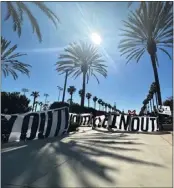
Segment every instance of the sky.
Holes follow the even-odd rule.
[[[146,97],[150,88],[151,83],[154,81],[154,75],[149,55],[146,53],[141,59],[139,63],[137,63],[133,60],[128,64],[126,66],[126,59],[122,56],[120,56],[118,45],[121,38],[120,35],[120,29],[124,27],[122,21],[126,19],[128,14],[127,2],[46,2],[46,5],[53,10],[60,19],[60,23],[56,29],[51,21],[36,7],[29,3],[29,6],[37,19],[41,30],[43,41],[39,43],[37,36],[33,34],[31,25],[27,17],[24,17],[25,21],[22,28],[22,34],[20,38],[18,37],[17,33],[13,32],[12,25],[12,20],[3,21],[1,22],[2,36],[11,41],[11,44],[17,44],[18,46],[17,52],[27,53],[27,55],[20,58],[20,61],[31,65],[30,73],[30,77],[28,77],[19,73],[19,77],[16,81],[10,76],[5,78],[2,74],[2,91],[13,92],[13,91],[20,92],[24,88],[28,88],[30,92],[26,94],[32,101],[32,99],[30,95],[32,91],[37,91],[41,94],[37,101],[45,101],[44,93],[49,94],[48,100],[50,104],[53,102],[58,100],[58,90],[57,86],[63,87],[64,83],[64,75],[60,75],[56,72],[56,68],[55,64],[58,60],[59,55],[63,52],[63,50],[69,43],[80,40],[86,40],[90,42],[92,33],[97,33],[101,36],[102,40],[100,47],[104,55],[108,69],[108,74],[107,79],[99,75],[100,84],[98,84],[95,78],[91,77],[86,87],[86,91],[112,105],[116,104],[118,109],[126,111],[131,110],[135,110],[139,113],[143,101]],[[172,96],[172,62],[164,53],[158,53],[159,66],[158,71],[161,88],[162,98],[164,100],[168,97]],[[73,101],[79,103],[80,99],[78,92],[82,87],[82,75],[76,79],[70,77],[68,80],[67,86],[75,86],[77,90],[73,97]],[[1,10],[2,14],[1,18],[3,19],[6,14],[6,7],[5,3],[2,3]],[[70,98],[69,94],[66,92],[66,100]],[[172,50],[168,51],[171,55]],[[87,106],[87,99],[85,103]],[[135,2],[134,6],[137,6]],[[93,104],[91,101],[91,107]]]

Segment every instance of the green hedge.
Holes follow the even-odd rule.
[[[69,112],[72,113],[80,114],[83,113],[91,113],[95,116],[105,115],[107,113],[103,111],[94,110],[96,109],[89,107],[91,108],[89,108],[85,106],[86,107],[81,107],[79,104],[75,103],[74,103],[70,106],[68,103],[64,102],[65,103],[61,102],[54,102],[50,105],[50,109],[54,109],[64,107],[66,106],[69,107]]]

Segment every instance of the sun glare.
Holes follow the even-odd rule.
[[[91,38],[93,42],[94,43],[98,45],[102,44],[101,43],[101,37],[96,33],[92,33]]]

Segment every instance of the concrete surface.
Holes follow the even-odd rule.
[[[148,134],[116,133],[110,133],[103,129],[93,130],[89,128],[81,128],[78,133],[72,134],[67,137],[61,139],[37,140],[23,143],[3,145],[1,152],[1,179],[3,188],[17,188],[21,187],[44,188],[67,187],[172,187],[172,133],[154,134]]]

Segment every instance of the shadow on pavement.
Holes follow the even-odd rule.
[[[79,186],[94,187],[95,183],[90,181],[85,175],[82,171],[87,171],[107,182],[112,184],[113,179],[109,177],[106,173],[107,170],[111,171],[116,174],[120,172],[116,164],[112,166],[104,164],[97,160],[100,156],[104,157],[108,157],[129,163],[133,163],[141,165],[160,167],[164,167],[162,165],[144,160],[137,159],[136,157],[132,157],[119,154],[122,151],[134,151],[136,156],[136,152],[141,152],[141,150],[139,149],[129,147],[135,145],[140,145],[140,144],[137,139],[129,138],[129,135],[124,134],[116,135],[107,135],[99,133],[92,133],[94,134],[82,136],[80,139],[80,134],[78,134],[77,137],[72,136],[66,137],[70,140],[67,144],[63,139],[59,139],[55,138],[44,140],[37,140],[29,141],[17,145],[16,150],[6,151],[1,153],[1,157],[2,187],[4,188],[8,185],[31,185],[36,182],[36,181],[45,177],[52,173],[49,179],[45,182],[43,187],[57,187],[64,186],[61,172],[59,167],[63,164],[67,164],[77,177],[81,185]],[[118,147],[117,144],[125,146],[123,147]],[[108,141],[108,139],[112,139],[115,141]],[[138,141],[128,141],[130,140],[136,140]],[[112,151],[120,151],[117,153]]]
[[[121,133],[136,134],[141,134],[156,135],[160,135],[169,134],[173,134],[169,131],[162,131],[148,132],[140,132],[126,131],[121,131],[112,129],[111,131],[106,130],[108,129],[103,130],[99,128],[97,128],[93,130],[96,130],[94,131],[105,133],[111,134],[114,133]]]

